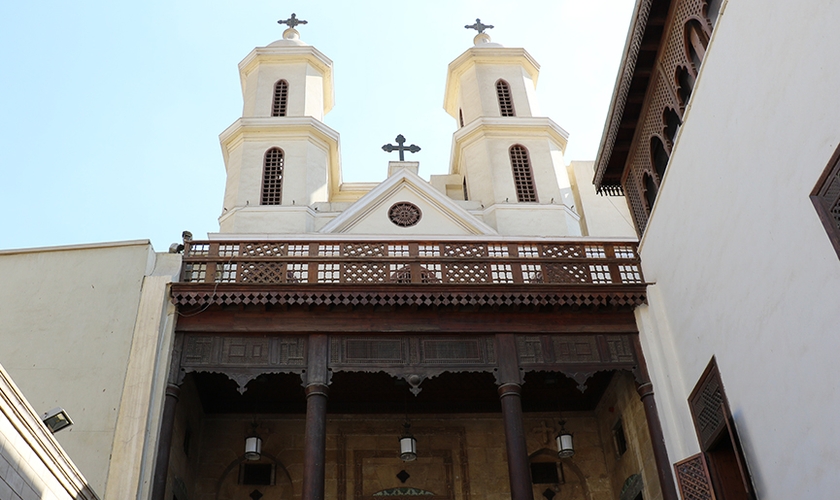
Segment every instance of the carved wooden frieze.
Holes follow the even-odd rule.
[[[517,349],[520,365],[530,367],[537,367],[541,365],[574,365],[579,364],[594,365],[603,363],[616,364],[635,364],[634,346],[630,335],[520,335],[517,338]]]
[[[256,368],[287,368],[297,371],[305,367],[305,336],[256,337],[252,336],[194,335],[186,335],[181,362],[181,368],[239,367]]]
[[[366,337],[350,336],[331,336],[330,366],[338,368],[366,367],[411,366],[422,367],[427,366],[450,367],[477,366],[490,366],[496,364],[495,346],[493,336],[452,337],[428,336],[413,336],[406,335],[393,337],[375,336]]]

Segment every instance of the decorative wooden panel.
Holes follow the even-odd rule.
[[[331,366],[343,367],[410,366],[433,366],[452,367],[475,366],[490,367],[495,365],[496,359],[493,337],[483,336],[466,338],[454,337],[433,337],[411,336],[389,337],[378,336],[372,337],[361,337],[331,336],[330,360]]]
[[[536,369],[541,365],[545,368],[558,364],[574,365],[581,364],[590,365],[604,363],[622,365],[631,365],[635,363],[635,353],[631,335],[517,335],[516,339],[520,366]]]
[[[715,500],[715,497],[707,465],[703,454],[700,453],[675,464],[674,469],[681,496],[683,500]]]
[[[184,349],[181,358],[181,366],[186,368],[219,367],[300,368],[305,366],[305,336],[279,336],[275,337],[257,336],[247,336],[193,335],[185,336]]]
[[[839,147],[832,157],[811,194],[811,199],[824,226],[831,242],[836,252],[840,257],[840,149]]]
[[[728,414],[721,379],[714,358],[700,379],[689,397],[689,405],[700,445],[702,450],[707,450],[718,436],[726,429]]]

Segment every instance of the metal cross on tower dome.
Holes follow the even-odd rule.
[[[294,29],[297,25],[306,24],[309,22],[305,20],[300,20],[296,18],[296,14],[292,13],[290,18],[286,20],[277,20],[278,24],[286,24],[290,28]]]
[[[397,146],[390,144],[383,145],[382,148],[385,151],[389,153],[395,150],[399,151],[399,161],[404,161],[404,152],[409,151],[410,153],[414,153],[419,152],[421,148],[413,144],[407,147],[403,144],[407,141],[401,133],[395,139]]]
[[[477,18],[475,23],[472,25],[465,25],[466,30],[467,29],[473,29],[477,30],[479,34],[483,33],[486,29],[491,29],[495,27],[492,25],[486,25],[482,23],[481,22],[479,18]]]

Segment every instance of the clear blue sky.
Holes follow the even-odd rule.
[[[336,105],[324,121],[340,133],[344,181],[379,181],[385,178],[389,156],[379,148],[400,133],[423,149],[411,159],[420,161],[420,176],[447,172],[454,122],[442,109],[447,64],[470,46],[475,32],[462,27],[478,18],[496,28],[489,31],[495,43],[527,49],[542,66],[537,91],[543,113],[571,133],[566,160],[594,160],[635,0],[556,0],[515,2],[496,0],[400,2],[370,1],[273,2],[258,0],[231,2],[183,0],[48,2],[3,2],[0,6],[0,139],[0,249],[151,238],[157,251],[166,251],[186,228],[199,238],[217,230],[224,186],[224,167],[217,135],[241,115],[242,101],[237,65],[252,49],[279,39],[284,28],[275,22],[294,13],[310,23],[299,28],[302,40],[315,46],[334,61]]]

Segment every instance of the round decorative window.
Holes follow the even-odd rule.
[[[421,210],[414,204],[407,202],[398,202],[391,206],[388,212],[391,222],[401,227],[408,227],[416,225],[419,221],[422,215]]]

